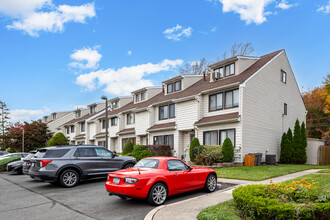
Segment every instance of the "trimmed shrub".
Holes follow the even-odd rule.
[[[47,146],[51,146],[66,145],[68,144],[68,140],[67,139],[64,135],[64,134],[60,132],[56,134],[48,141]]]
[[[8,163],[15,161],[17,161],[21,159],[20,157],[13,157],[9,158],[0,160],[0,172],[5,171],[6,171],[6,167]]]
[[[146,146],[144,145],[134,145],[132,153],[140,151],[147,150]]]
[[[223,162],[231,162],[233,161],[234,153],[234,148],[232,143],[230,139],[228,138],[227,137],[224,141],[222,148],[223,160]]]
[[[193,138],[192,142],[191,140],[190,149],[189,155],[190,157],[190,161],[195,162],[196,153],[195,155],[194,152],[194,148],[200,146],[199,139],[197,138]]]
[[[212,163],[219,163],[221,162],[223,158],[222,151],[222,147],[219,145],[204,145],[205,151],[203,154],[205,156],[209,157],[212,161]]]
[[[138,161],[144,158],[149,157],[155,156],[153,153],[148,150],[142,150],[144,151],[140,151],[132,152],[131,156],[135,157],[137,161]]]
[[[17,151],[13,149],[9,148],[11,149],[7,149],[7,152],[10,153],[16,153]]]
[[[162,156],[172,156],[172,151],[170,146],[168,145],[147,145],[146,148],[155,155]]]
[[[241,210],[246,218],[257,219],[306,219],[329,219],[330,213],[330,202],[329,200],[319,203],[315,200],[319,197],[308,196],[311,190],[312,192],[310,185],[302,185],[293,183],[286,186],[283,184],[257,185],[253,185],[241,186],[233,191],[233,196],[236,207]],[[306,191],[301,191],[304,187]]]
[[[194,148],[194,154],[196,155],[195,159],[195,163],[199,165],[206,165],[208,166],[214,164],[212,163],[217,163],[221,162],[223,157],[222,154],[222,149],[220,145],[207,145],[203,146],[198,146]]]
[[[286,164],[291,162],[292,154],[291,144],[286,133],[283,133],[281,143],[280,160],[280,162]]]
[[[133,150],[133,145],[131,141],[129,139],[125,144],[123,148],[122,154],[125,155],[132,152]]]

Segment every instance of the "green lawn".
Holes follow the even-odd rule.
[[[288,174],[305,170],[312,169],[330,169],[330,165],[323,166],[309,165],[284,164],[281,164],[273,166],[269,165],[249,167],[248,166],[213,169],[217,172],[218,177],[223,178],[238,179],[245,180],[258,181],[267,179]]]
[[[330,169],[326,169],[318,171],[318,173],[330,173]]]
[[[234,200],[230,200],[225,202],[214,206],[209,207],[200,212],[198,216],[196,217],[200,220],[236,220],[245,219],[240,217],[242,215],[238,209],[236,209],[235,205],[233,201]],[[311,183],[314,179],[315,183],[314,184],[325,190],[330,190],[330,174],[310,174],[287,181],[284,183],[289,183],[293,181],[298,181],[304,179],[308,182]]]

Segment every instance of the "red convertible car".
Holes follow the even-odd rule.
[[[217,176],[214,170],[207,168],[189,166],[180,159],[171,157],[150,157],[141,160],[133,167],[128,169],[112,172],[108,174],[108,179],[105,185],[106,189],[109,193],[109,195],[116,195],[123,199],[130,197],[133,198],[147,198],[148,202],[153,205],[161,205],[166,201],[167,197],[173,195],[203,188],[208,192],[214,192],[217,186]]]

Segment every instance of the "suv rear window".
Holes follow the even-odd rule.
[[[54,149],[50,150],[47,150],[44,156],[42,157],[45,158],[60,158],[64,156],[70,149]]]

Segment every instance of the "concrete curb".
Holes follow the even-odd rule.
[[[167,207],[183,203],[188,202],[192,200],[193,200],[208,196],[208,194],[207,194],[196,197],[192,198],[191,198],[177,202],[166,205],[159,206],[155,208],[148,213],[144,219],[145,220],[152,220],[155,214],[160,210]],[[239,187],[239,185],[234,185],[236,186],[229,187],[225,189],[217,191],[217,193],[223,192],[226,191]]]

